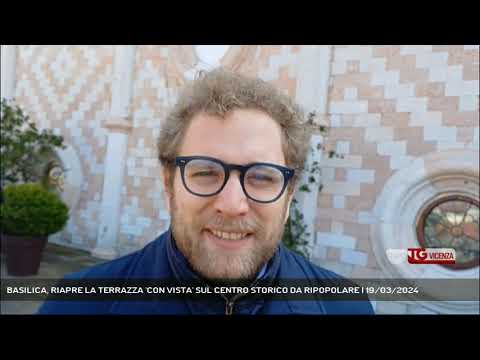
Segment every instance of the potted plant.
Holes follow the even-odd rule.
[[[37,182],[41,183],[46,187],[51,188],[46,182],[48,178],[51,164],[58,163],[58,157],[55,150],[65,149],[64,139],[61,135],[55,135],[51,129],[38,130],[34,122],[30,121],[29,117],[23,109],[12,101],[1,99],[0,105],[0,204],[3,200],[3,189],[10,184]],[[0,251],[3,251],[5,246],[2,242],[2,237],[0,237]]]
[[[3,194],[3,202],[0,206],[0,223],[2,236],[4,237],[2,245],[5,252],[7,263],[7,270],[10,275],[21,276],[35,275],[38,271],[43,251],[49,235],[60,231],[68,221],[69,213],[68,208],[59,195],[46,189],[39,184],[27,183],[18,185],[11,185],[5,188]]]

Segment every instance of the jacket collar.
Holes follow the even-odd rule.
[[[208,286],[208,281],[204,279],[192,269],[188,261],[181,251],[177,247],[170,227],[166,235],[166,249],[168,261],[174,277],[176,281],[187,283],[190,286]],[[227,300],[220,295],[214,300],[202,301],[187,299],[186,302],[192,314],[223,314],[226,308]],[[245,295],[237,299],[234,304],[234,313],[249,314],[255,314],[260,310],[265,301],[265,297],[250,295]],[[260,278],[253,282],[261,281],[262,285],[267,285],[273,282],[279,273],[280,265],[280,246],[268,263],[265,272]]]

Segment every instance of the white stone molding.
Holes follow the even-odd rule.
[[[120,45],[115,47],[111,106],[109,120],[106,125],[109,130],[107,148],[100,218],[100,223],[97,235],[97,244],[92,254],[100,258],[111,259],[117,257],[117,241],[122,197],[121,192],[124,177],[128,139],[128,133],[131,128],[131,103],[133,88],[133,75],[136,49],[135,45]]]
[[[326,115],[327,111],[327,107],[328,85],[330,73],[330,62],[331,46],[302,46],[300,51],[297,72],[296,102],[303,108],[307,115],[310,111],[315,111],[320,118]],[[304,216],[304,220],[307,227],[306,232],[309,234],[307,240],[312,248],[316,242],[316,234],[315,227],[317,208],[317,202],[319,190],[317,186],[309,186],[310,192],[297,191],[296,196],[299,210]],[[312,135],[310,142],[310,148],[314,150],[308,152],[305,169],[310,169],[314,160],[321,164],[322,153],[319,146],[324,142],[322,136],[318,135]],[[308,178],[312,175],[306,171],[302,176],[300,184],[308,184]],[[313,175],[319,184],[320,176],[318,173]]]
[[[331,45],[325,45],[319,46],[317,45],[310,45],[306,46],[302,46],[299,56],[297,75],[296,101],[306,110],[309,111],[316,110],[318,114],[322,115],[327,113],[328,88],[330,75],[331,51]]]
[[[297,207],[303,215],[303,220],[306,226],[305,232],[309,247],[313,249],[316,244],[316,231],[315,227],[317,208],[317,201],[319,192],[320,174],[317,172],[313,174],[307,171],[304,171],[298,183],[295,198],[297,201]],[[316,149],[323,141],[322,135],[312,135],[310,141],[310,149],[308,153],[305,165],[305,169],[311,169],[315,161],[320,163],[322,156],[322,151]],[[314,186],[309,185],[309,191],[307,192],[298,190],[298,187],[304,184],[309,184],[309,176],[313,176],[315,180]],[[315,149],[315,152],[310,150]]]
[[[0,75],[1,83],[1,98],[4,98],[8,100],[13,100],[15,92],[16,74],[16,63],[17,45],[1,45],[1,71]]]
[[[134,45],[115,46],[115,51],[113,75],[112,91],[111,114],[113,118],[122,118],[127,119],[130,114],[130,110],[133,85],[133,71],[135,63],[135,58],[136,48]]]

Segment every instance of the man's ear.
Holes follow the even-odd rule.
[[[163,183],[163,189],[165,193],[165,206],[167,207],[167,211],[171,214],[170,207],[171,191],[170,184],[172,183],[171,180],[173,175],[169,169],[165,167],[162,166],[161,170]]]

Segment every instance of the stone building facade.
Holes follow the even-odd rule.
[[[161,123],[176,99],[179,90],[197,70],[220,65],[270,82],[295,99],[308,111],[317,111],[317,121],[329,128],[328,137],[312,133],[312,146],[322,143],[343,156],[330,158],[319,152],[310,155],[309,161],[320,160],[322,190],[298,196],[314,243],[313,261],[350,278],[378,277],[385,273],[395,276],[420,276],[408,267],[396,267],[387,259],[386,250],[419,246],[416,231],[419,214],[434,201],[451,194],[470,197],[478,203],[479,169],[479,45],[351,46],[271,45],[224,46],[208,59],[209,50],[193,46],[130,45],[126,46],[2,46],[2,97],[14,98],[41,128],[49,128],[64,136],[68,148],[59,155],[67,169],[64,196],[71,207],[71,218],[65,230],[51,238],[53,242],[84,249],[104,258],[114,258],[137,250],[154,239],[170,226],[155,145]],[[478,312],[478,307],[436,303],[380,302],[375,305],[378,313]],[[478,265],[464,270],[445,270],[433,265],[430,276],[471,278],[479,275]],[[478,211],[473,235],[478,244]]]

